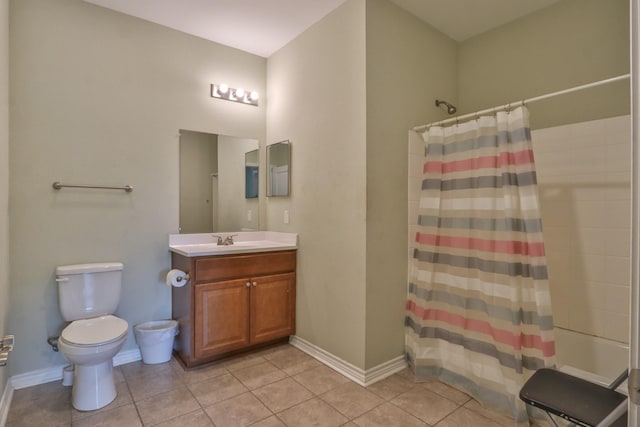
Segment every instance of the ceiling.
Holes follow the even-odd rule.
[[[83,0],[91,3],[242,50],[264,57],[268,57],[347,0]],[[390,0],[457,41],[463,40],[555,3],[560,0]]]

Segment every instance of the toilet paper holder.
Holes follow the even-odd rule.
[[[171,287],[183,287],[189,282],[190,278],[189,274],[179,269],[172,269],[167,273],[166,280],[166,284]]]
[[[178,276],[176,279],[176,281],[180,283],[183,279],[185,282],[185,283],[189,281],[190,277],[189,274],[186,273],[182,276]]]

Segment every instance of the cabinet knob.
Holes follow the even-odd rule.
[[[253,286],[256,287],[257,286],[257,282],[253,281],[255,282],[252,282]]]
[[[251,283],[249,282],[248,283],[247,281],[246,286],[248,289],[251,285]]]

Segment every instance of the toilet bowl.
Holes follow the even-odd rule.
[[[74,382],[72,390],[72,403],[75,408],[82,411],[88,411],[98,409],[111,403],[116,398],[116,391],[113,376],[113,358],[123,346],[127,338],[128,328],[127,322],[117,317],[110,315],[94,318],[77,320],[68,325],[63,331],[58,341],[59,350],[66,359],[74,365]]]
[[[58,286],[59,306],[63,318],[71,323],[63,330],[58,340],[58,348],[62,355],[75,366],[72,390],[72,404],[77,410],[88,411],[99,409],[107,405],[117,397],[113,376],[113,358],[123,346],[127,338],[128,330],[128,323],[114,315],[120,300],[123,264],[118,262],[67,265],[56,267],[56,281]]]

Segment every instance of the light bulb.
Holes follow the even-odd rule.
[[[224,84],[220,84],[218,89],[220,93],[225,94],[227,93],[229,89],[228,85]]]
[[[249,97],[251,101],[257,101],[259,98],[259,93],[256,91],[252,91]]]
[[[238,98],[243,98],[245,94],[245,93],[244,89],[240,88],[239,88],[235,90],[235,96]]]

